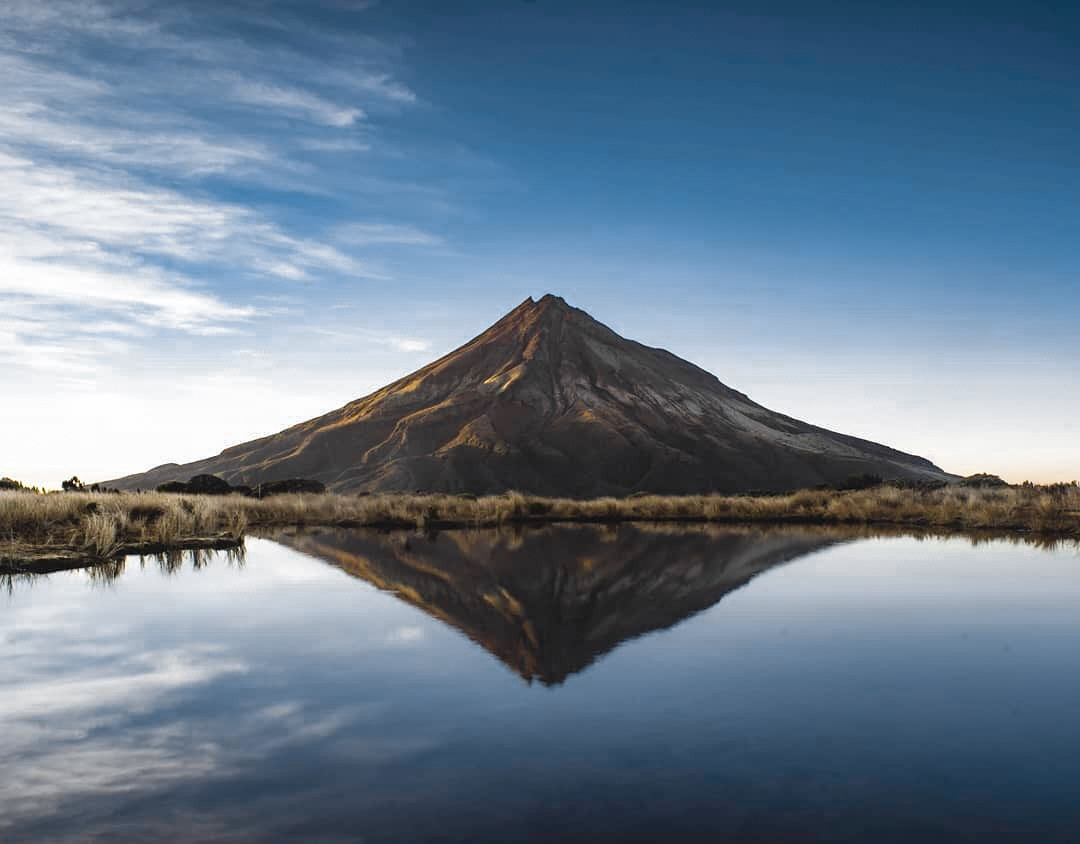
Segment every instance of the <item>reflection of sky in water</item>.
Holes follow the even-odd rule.
[[[166,576],[133,563],[113,585],[91,584],[84,573],[56,574],[0,597],[0,640],[7,658],[0,669],[0,840],[216,839],[235,832],[237,841],[289,837],[310,841],[693,839],[764,840],[1069,840],[1080,825],[1076,786],[1080,779],[1080,556],[1005,544],[883,539],[836,546],[772,570],[676,628],[624,644],[558,688],[531,687],[456,631],[335,568],[266,541],[252,540],[243,568],[217,558],[207,567]]]

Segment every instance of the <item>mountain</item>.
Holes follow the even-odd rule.
[[[530,683],[558,685],[625,641],[673,625],[713,605],[763,571],[841,541],[837,535],[797,530],[774,531],[723,529],[705,525],[695,529],[621,525],[617,530],[585,525],[529,529],[519,533],[492,531],[444,531],[430,537],[373,531],[324,529],[274,535],[274,540],[339,567],[461,631]]]
[[[218,475],[237,485],[300,477],[321,480],[331,491],[427,491],[492,493],[515,489],[536,494],[581,497],[642,492],[673,493],[776,491],[840,482],[853,475],[876,474],[886,479],[923,480],[949,477],[929,461],[875,443],[822,429],[764,408],[696,366],[670,353],[625,339],[559,297],[547,295],[535,302],[530,298],[470,342],[412,374],[332,412],[264,438],[229,448],[214,457],[184,465],[169,464],[105,484],[123,489],[144,488],[205,473]]]

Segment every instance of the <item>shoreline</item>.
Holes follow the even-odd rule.
[[[15,549],[6,548],[0,543],[0,575],[41,575],[108,565],[130,556],[161,556],[173,553],[189,551],[223,551],[243,548],[244,538],[207,537],[184,539],[168,545],[161,543],[151,543],[120,546],[116,554],[106,557],[87,553],[74,548],[60,548],[48,546],[22,546]]]
[[[242,547],[245,536],[279,529],[315,527],[426,531],[538,527],[562,524],[644,524],[814,528],[997,537],[1044,543],[1080,540],[1080,489],[1072,483],[1041,487],[948,488],[923,490],[886,486],[850,491],[804,490],[780,496],[643,496],[578,500],[509,494],[495,496],[378,494],[374,495],[289,494],[263,499],[166,493],[0,493],[0,538],[0,574],[44,573],[104,564],[126,556],[166,554],[189,550],[223,550]]]

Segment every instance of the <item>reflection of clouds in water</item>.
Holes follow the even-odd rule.
[[[138,654],[108,669],[81,670],[75,669],[61,676],[27,682],[8,688],[0,698],[0,717],[7,722],[28,718],[53,717],[80,718],[119,709],[128,713],[143,711],[156,705],[160,697],[174,689],[208,683],[223,675],[244,671],[245,667],[237,661],[224,659],[214,653],[214,648],[204,646],[185,650],[170,650]]]
[[[181,723],[132,727],[134,719],[164,704],[170,695],[245,670],[240,662],[223,658],[214,648],[144,652],[102,669],[50,667],[48,678],[7,684],[0,698],[0,715],[5,727],[0,739],[5,775],[0,783],[0,826],[13,820],[7,813],[29,816],[55,809],[63,801],[79,797],[158,788],[167,782],[206,775],[217,768],[218,747],[211,741],[198,741]],[[34,674],[29,658],[17,659],[24,674]]]
[[[4,761],[4,775],[0,780],[0,831],[17,819],[48,815],[68,800],[157,789],[170,783],[206,776],[219,766],[219,748],[214,741],[196,736],[182,723],[138,723],[182,694],[248,669],[217,644],[186,644],[149,647],[138,621],[117,610],[114,595],[88,597],[86,581],[73,573],[55,576],[14,599],[0,616],[0,639],[7,644],[0,693],[0,756]]]
[[[285,769],[271,761],[275,756],[322,745],[342,733],[369,726],[374,734],[366,737],[354,735],[332,747],[333,757],[382,762],[427,749],[434,743],[419,737],[406,741],[377,735],[377,722],[391,707],[386,701],[327,708],[292,698],[268,704],[265,697],[227,701],[211,709],[169,711],[171,705],[223,678],[247,671],[245,666],[210,647],[138,654],[104,676],[79,668],[48,679],[14,685],[0,700],[0,714],[6,728],[0,736],[0,755],[4,760],[4,776],[0,784],[0,831],[30,818],[40,818],[106,796],[139,799],[155,796],[167,800],[171,790]],[[258,824],[257,818],[246,818],[244,824]],[[146,714],[157,720],[147,724]]]
[[[388,703],[374,703],[351,705],[320,712],[314,707],[298,701],[287,701],[264,707],[258,710],[241,730],[244,735],[243,746],[255,756],[263,757],[289,746],[328,738],[349,727],[354,727],[364,722],[373,722],[389,709]]]
[[[67,642],[77,635],[81,636],[86,633],[84,616],[88,613],[75,594],[65,595],[58,600],[54,589],[50,594],[48,603],[32,604],[12,609],[5,607],[0,619],[0,634],[8,641],[17,641],[25,637],[46,636]],[[103,616],[93,628],[93,637],[101,639],[113,639],[127,629],[122,625]]]
[[[354,765],[385,765],[438,747],[442,742],[430,735],[383,735],[378,723],[391,709],[389,701],[324,709],[294,699],[259,707],[257,701],[215,714],[180,712],[165,724],[146,725],[133,713],[118,711],[110,724],[89,729],[55,727],[30,718],[10,724],[0,751],[5,760],[4,780],[0,785],[0,832],[51,815],[89,839],[114,840],[113,814],[124,806],[132,840],[144,840],[157,825],[166,838],[173,835],[181,822],[188,840],[216,840],[242,828],[255,839],[276,839],[275,829],[288,829],[330,793],[350,786],[328,772],[352,770]],[[228,799],[191,800],[191,794],[217,794],[218,784],[228,788]],[[312,773],[297,782],[294,759],[306,759],[298,768]],[[307,768],[314,753],[319,773]],[[289,784],[281,793],[268,783]],[[156,702],[163,710],[168,701],[163,697]]]
[[[305,786],[293,782],[295,759],[318,758],[334,766],[381,764],[426,750],[439,743],[430,737],[385,735],[384,720],[393,712],[392,702],[376,690],[374,699],[329,702],[310,689],[279,685],[283,667],[340,652],[354,660],[359,651],[375,652],[420,641],[424,629],[393,618],[398,605],[341,572],[269,543],[254,542],[260,554],[251,567],[207,566],[195,573],[187,566],[167,579],[154,566],[132,563],[110,590],[93,592],[84,572],[60,573],[0,600],[0,639],[8,656],[0,666],[0,760],[0,839],[49,837],[54,829],[77,830],[77,838],[113,840],[116,812],[132,812],[131,838],[149,838],[157,825],[166,839],[182,822],[190,840],[214,840],[239,827],[255,830],[288,823],[311,807],[294,804],[292,817],[253,784],[281,780],[310,802],[328,785],[313,770]],[[376,606],[344,626],[333,619],[354,618],[360,594],[375,599]],[[324,609],[318,620],[311,619],[309,595]],[[227,807],[215,795],[227,783],[231,794]],[[342,579],[350,585],[346,593],[336,587]],[[191,803],[193,794],[211,794]]]
[[[211,743],[192,743],[186,731],[178,725],[135,730],[128,733],[86,737],[73,735],[61,739],[52,731],[33,726],[20,733],[14,724],[15,733],[4,740],[5,775],[0,792],[0,829],[21,817],[38,816],[57,809],[63,802],[85,797],[153,790],[174,782],[210,775],[218,766],[218,748]]]

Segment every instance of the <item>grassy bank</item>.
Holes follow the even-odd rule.
[[[1073,484],[1045,487],[906,489],[884,486],[854,491],[803,491],[781,496],[646,496],[584,500],[542,498],[517,494],[483,497],[439,495],[282,495],[259,500],[236,496],[201,496],[149,493],[111,495],[75,493],[42,495],[0,491],[0,565],[30,567],[68,560],[104,560],[130,553],[155,553],[170,549],[236,546],[250,529],[312,525],[363,526],[386,528],[432,529],[467,526],[483,527],[541,522],[694,521],[704,522],[845,525],[880,525],[972,531],[992,530],[1080,539],[1080,489]]]
[[[112,494],[59,493],[39,495],[22,492],[0,492],[0,568],[32,568],[36,570],[56,570],[72,564],[109,560],[130,553],[157,553],[178,549],[236,547],[242,540],[246,527],[243,510],[225,501],[203,496],[176,496],[154,493]]]

